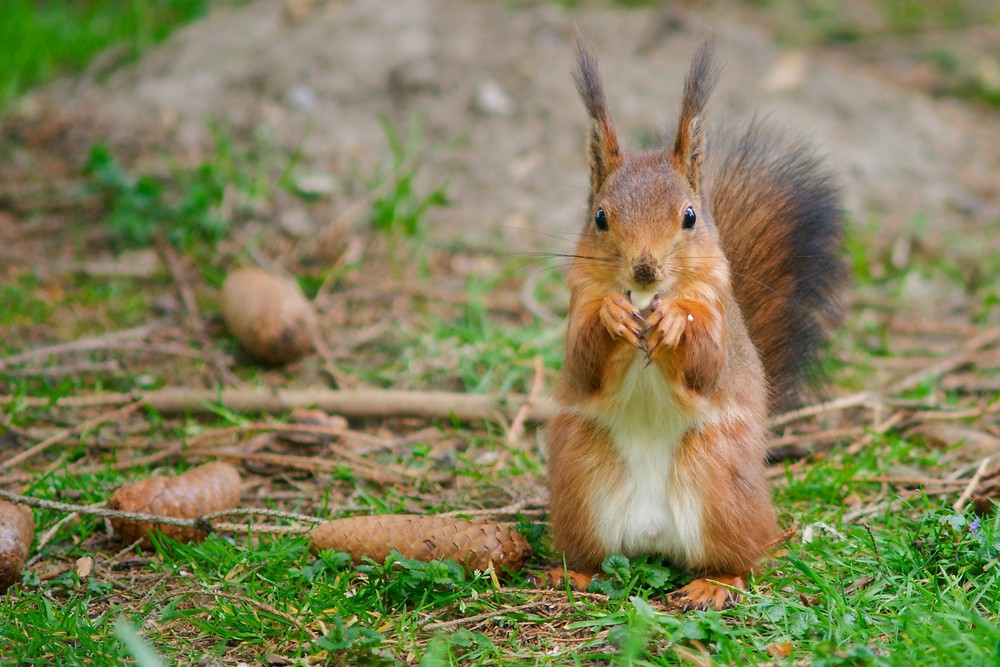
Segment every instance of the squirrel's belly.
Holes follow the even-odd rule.
[[[702,506],[699,489],[676,465],[676,454],[686,433],[697,424],[697,415],[680,407],[664,377],[655,367],[647,367],[640,356],[629,370],[599,420],[607,429],[618,455],[616,474],[609,475],[607,492],[594,495],[601,500],[591,508],[598,539],[607,551],[629,555],[652,554],[664,555],[680,565],[686,566],[702,559]]]

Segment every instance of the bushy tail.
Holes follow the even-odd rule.
[[[816,154],[805,145],[784,138],[755,120],[742,135],[714,147],[708,168],[708,183],[711,208],[720,233],[723,250],[731,265],[734,290],[751,338],[760,353],[771,387],[771,412],[788,409],[801,400],[803,386],[816,364],[818,353],[842,318],[838,295],[847,275],[840,253],[843,242],[843,213],[839,204],[839,193]]]

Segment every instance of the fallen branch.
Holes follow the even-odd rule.
[[[66,397],[54,402],[58,407],[75,407],[122,404],[141,399],[145,405],[163,414],[193,414],[213,412],[216,406],[239,412],[282,412],[300,408],[314,408],[351,418],[377,419],[381,418],[412,417],[435,419],[455,419],[465,422],[486,420],[505,421],[518,420],[525,405],[524,422],[544,423],[554,416],[557,408],[551,397],[528,397],[524,395],[472,394],[453,392],[368,389],[332,390],[325,388],[290,389],[242,388],[211,390],[182,387],[168,387],[143,394],[114,394],[92,397]],[[994,328],[970,339],[960,353],[941,360],[888,386],[881,391],[864,391],[827,402],[811,405],[773,417],[768,424],[773,428],[808,417],[867,404],[883,403],[889,395],[908,390],[927,380],[950,372],[968,363],[976,353],[1000,340],[1000,328]],[[33,406],[43,407],[50,404],[50,398],[19,398],[20,402]],[[0,396],[0,402],[14,400],[12,396]],[[15,357],[0,360],[0,365],[11,362]]]
[[[326,412],[352,418],[379,418],[416,417],[459,420],[465,422],[512,419],[529,398],[523,395],[471,394],[452,392],[389,390],[376,389],[334,390],[323,388],[295,389],[241,388],[210,390],[181,387],[169,387],[142,394],[111,394],[94,397],[66,397],[53,402],[49,399],[17,398],[21,402],[34,407],[75,407],[124,404],[141,399],[145,405],[163,414],[185,414],[214,413],[217,405],[237,412],[260,413],[284,412],[299,408],[317,408]],[[555,406],[551,399],[540,397],[532,402],[525,417],[526,421],[537,423],[545,422],[555,414]],[[12,396],[0,396],[0,403],[14,400]]]

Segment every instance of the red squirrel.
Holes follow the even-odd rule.
[[[717,77],[708,40],[695,53],[686,80],[674,145],[648,152],[623,151],[611,122],[596,59],[578,37],[576,85],[591,120],[588,145],[591,179],[588,216],[567,275],[570,294],[566,355],[557,386],[558,413],[547,429],[552,536],[567,565],[588,580],[609,553],[658,556],[700,577],[669,596],[679,608],[722,608],[735,602],[747,576],[780,538],[765,471],[769,413],[792,406],[832,327],[840,321],[837,294],[846,274],[840,256],[843,223],[838,191],[814,152],[755,121],[710,155],[702,114]]]

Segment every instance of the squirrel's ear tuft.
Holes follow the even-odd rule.
[[[707,39],[700,46],[695,53],[686,79],[679,123],[674,146],[674,158],[677,168],[686,178],[696,192],[700,192],[701,167],[704,161],[706,145],[705,135],[702,119],[705,106],[719,76],[713,62],[714,43],[712,39]]]
[[[588,142],[588,148],[592,179],[592,198],[599,190],[608,177],[620,164],[621,156],[616,133],[611,123],[596,58],[592,52],[584,45],[582,38],[578,31],[576,38],[577,67],[574,73],[577,88],[592,121]]]

